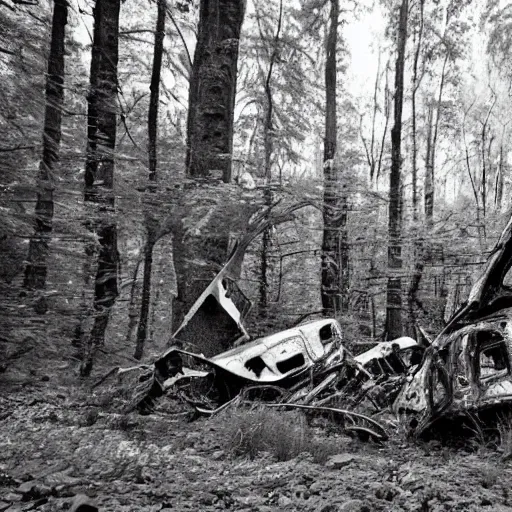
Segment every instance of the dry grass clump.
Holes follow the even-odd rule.
[[[227,452],[235,456],[247,456],[252,459],[264,452],[269,453],[279,461],[289,460],[302,453],[309,452],[312,456],[315,462],[323,463],[333,454],[339,453],[339,446],[334,439],[317,439],[303,414],[297,411],[280,411],[262,406],[250,409],[239,408],[227,411],[219,419],[222,423],[225,430],[225,448]]]

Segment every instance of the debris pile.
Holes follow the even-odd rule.
[[[500,429],[500,422],[510,423],[510,407],[512,403],[512,287],[505,285],[508,272],[512,265],[512,217],[490,255],[481,276],[471,289],[468,300],[452,317],[427,350],[424,359],[414,374],[408,378],[393,406],[395,412],[406,417],[411,431],[417,436],[425,434],[446,419],[450,425],[450,429],[463,436],[464,423],[468,423],[471,430],[481,432]]]
[[[174,345],[157,359],[152,367],[146,367],[140,379],[131,405],[144,414],[151,413],[156,399],[169,392],[190,404],[198,415],[211,416],[228,407],[257,400],[271,407],[302,409],[306,412],[327,416],[339,423],[346,432],[354,432],[364,437],[382,441],[388,438],[385,428],[370,416],[390,405],[399,392],[409,368],[421,360],[421,350],[412,338],[405,337],[389,342],[380,343],[365,353],[353,357],[343,345],[341,328],[335,319],[324,319],[314,321],[236,346],[209,358]],[[193,323],[193,318],[189,316],[188,323]]]

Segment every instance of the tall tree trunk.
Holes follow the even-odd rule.
[[[427,137],[426,146],[425,169],[424,196],[424,204],[426,224],[430,226],[433,220],[434,182],[432,157],[433,135],[434,105],[428,105],[427,124]]]
[[[278,54],[278,48],[282,24],[283,4],[282,0],[280,1],[278,21],[269,62],[269,66],[264,86],[266,101],[266,108],[264,128],[264,175],[266,187],[263,194],[266,206],[270,208],[272,201],[271,181],[272,175],[273,131],[273,101],[271,83],[273,71]],[[271,228],[269,227],[262,233],[262,246],[260,256],[260,288],[259,301],[260,313],[264,315],[268,306],[268,296],[269,282],[268,275],[269,267],[268,256],[271,246]],[[263,34],[260,29],[260,35],[263,40]]]
[[[442,107],[443,92],[446,79],[446,67],[451,54],[448,48],[443,64],[441,75],[438,97],[436,106],[431,106],[429,112],[429,144],[427,148],[426,163],[425,190],[425,214],[427,227],[431,228],[433,224],[433,218],[435,195],[435,160]],[[435,113],[435,123],[434,120],[434,111]]]
[[[342,310],[342,299],[341,278],[342,274],[340,252],[342,218],[344,214],[340,211],[339,188],[339,172],[335,164],[337,139],[336,102],[336,82],[337,78],[336,67],[337,29],[339,13],[339,0],[331,0],[330,23],[327,44],[327,50],[325,74],[326,96],[326,107],[324,153],[324,183],[323,214],[324,226],[323,231],[321,277],[321,297],[324,316],[334,316]]]
[[[224,182],[230,182],[232,171],[232,149],[235,95],[236,91],[238,48],[245,7],[245,0],[200,0],[200,16],[197,41],[190,82],[189,97],[189,109],[187,127],[187,150],[186,165],[189,176],[208,177],[212,171],[220,171]]]
[[[37,202],[35,208],[35,235],[30,241],[24,280],[24,287],[31,289],[41,289],[45,287],[47,275],[47,263],[49,244],[52,232],[54,208],[53,197],[54,179],[53,175],[59,156],[64,95],[64,85],[65,64],[64,53],[68,6],[66,0],[55,0],[52,23],[52,29],[48,69],[46,80],[46,97],[43,136],[43,146],[42,159],[39,166]]]
[[[134,358],[139,360],[143,357],[145,343],[147,338],[148,328],[148,322],[151,300],[151,279],[152,273],[153,251],[155,243],[153,233],[155,233],[156,229],[148,227],[148,239],[146,242],[144,253],[144,262],[143,281],[140,313],[138,326],[137,329],[136,346],[134,354]],[[153,235],[153,239],[149,238],[151,234]]]
[[[150,100],[148,116],[148,142],[149,164],[149,180],[153,186],[148,189],[150,193],[154,191],[157,179],[157,137],[159,92],[165,30],[166,0],[157,0],[157,13],[152,74],[150,88]],[[144,268],[140,315],[137,332],[136,346],[134,354],[134,359],[142,359],[148,332],[148,323],[151,299],[151,283],[153,256],[153,251],[156,240],[156,235],[158,227],[158,223],[152,216],[150,204],[147,204],[146,219],[147,239],[144,251]]]
[[[424,0],[420,0],[419,6],[420,8],[420,12],[419,27],[417,33],[417,41],[414,55],[413,72],[412,105],[412,191],[413,217],[415,221],[418,219],[418,204],[417,181],[417,136],[416,103],[416,97],[420,82],[418,75],[418,70],[419,58],[421,50],[424,22]]]
[[[150,99],[148,117],[148,142],[149,164],[149,180],[153,182],[157,181],[157,139],[158,117],[159,94],[163,49],[163,45],[165,32],[166,0],[157,0],[157,18],[155,35],[153,64],[150,88]]]
[[[420,85],[421,77],[418,77],[418,67],[421,50],[424,22],[424,0],[420,0],[419,5],[419,25],[417,30],[414,34],[415,38],[415,47],[413,67],[413,79],[412,96],[411,100],[412,104],[412,189],[413,221],[418,222],[418,170],[417,157],[418,153],[417,146],[417,118],[416,97]],[[417,236],[414,241],[413,248],[413,270],[411,276],[407,293],[407,334],[415,338],[416,336],[416,309],[417,297],[424,267],[423,241],[421,237]]]
[[[502,204],[503,190],[504,185],[503,166],[504,160],[503,140],[500,146],[500,156],[495,181],[495,192],[494,196],[495,208],[497,212],[501,211]]]
[[[111,309],[118,294],[118,270],[119,258],[117,248],[117,226],[113,218],[115,211],[115,199],[113,191],[114,179],[114,154],[116,139],[117,107],[117,72],[120,0],[97,0],[94,10],[94,36],[92,52],[90,83],[90,92],[88,98],[88,141],[84,197],[85,201],[96,205],[95,212],[88,225],[98,238],[97,268],[94,289],[94,324],[88,339],[84,346],[84,356],[81,372],[85,377],[92,369],[96,349],[103,344]]]
[[[134,270],[130,292],[130,299],[128,309],[128,327],[125,342],[127,345],[131,345],[133,334],[137,326],[137,322],[139,315],[139,310],[137,306],[137,293],[136,295],[138,275],[140,267],[142,260],[138,259]]]
[[[486,150],[487,131],[489,122],[490,116],[498,98],[493,94],[493,101],[489,109],[483,124],[482,126],[481,139],[481,147],[482,169],[481,194],[482,216],[485,226],[485,219],[487,212],[487,179]],[[490,155],[490,148],[488,153]],[[492,138],[491,141],[492,144]]]
[[[389,220],[388,229],[389,233],[388,258],[388,269],[389,273],[387,287],[386,333],[389,340],[402,335],[402,319],[401,310],[402,306],[401,289],[402,252],[401,239],[401,210],[400,206],[401,198],[401,140],[404,85],[404,69],[407,32],[408,8],[408,0],[402,0],[398,31],[397,55],[395,73],[394,125],[391,131],[391,141],[392,147],[389,198]]]
[[[385,74],[384,101],[384,107],[385,123],[380,146],[379,156],[376,173],[376,177],[375,184],[378,189],[378,182],[381,175],[382,163],[385,147],[385,140],[386,140],[391,110],[390,108],[391,100],[391,94],[389,89],[388,72],[388,64],[386,65]]]

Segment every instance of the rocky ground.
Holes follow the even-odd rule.
[[[512,511],[510,489],[512,470],[498,453],[473,443],[470,451],[443,447],[440,442],[420,443],[407,442],[398,433],[383,446],[348,438],[333,429],[312,427],[315,439],[303,445],[303,452],[286,461],[276,460],[284,456],[273,449],[259,451],[254,458],[238,454],[234,416],[229,414],[190,422],[186,412],[169,406],[149,416],[108,413],[109,405],[105,400],[70,387],[56,388],[42,385],[5,390],[0,400],[0,510],[16,511],[37,510],[42,512],[69,510],[75,497],[83,493],[92,498],[99,511],[206,511],[227,510],[251,512],[291,511],[344,512],[381,511]],[[317,441],[325,442],[330,451],[319,455]],[[237,410],[237,422],[246,412]],[[289,433],[286,443],[299,431]],[[249,424],[255,416],[246,416]],[[275,438],[284,435],[276,430]],[[313,454],[306,452],[309,445]]]

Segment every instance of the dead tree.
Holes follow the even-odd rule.
[[[402,125],[402,117],[404,86],[404,69],[407,32],[408,10],[408,0],[402,0],[399,20],[397,54],[395,69],[394,125],[391,131],[391,140],[392,146],[389,194],[389,218],[388,231],[389,235],[388,250],[388,269],[389,273],[387,286],[386,331],[388,339],[399,337],[402,333],[402,316],[401,279],[400,274],[402,266],[401,223],[401,147]]]
[[[149,182],[153,186],[149,188],[149,195],[153,191],[157,180],[157,138],[159,93],[165,29],[166,7],[166,0],[157,0],[157,15],[152,74],[150,88],[150,102],[148,116],[148,142],[149,164]],[[141,305],[134,358],[141,359],[146,341],[151,297],[151,281],[154,246],[156,242],[155,238],[157,223],[153,218],[150,211],[145,212],[146,220],[147,238],[144,250],[144,266]]]
[[[340,197],[340,180],[339,171],[336,164],[337,127],[336,116],[336,88],[337,72],[336,68],[337,32],[339,12],[339,0],[331,0],[330,23],[327,44],[327,52],[325,72],[326,100],[325,134],[324,145],[324,182],[323,215],[324,226],[323,231],[321,273],[321,296],[324,315],[329,316],[334,316],[340,312],[347,309],[348,255],[348,245],[346,241],[346,232],[347,212],[346,197]]]
[[[263,193],[267,207],[270,207],[272,203],[272,193],[271,189],[272,169],[273,137],[273,112],[274,108],[271,82],[273,73],[279,54],[278,50],[283,19],[283,2],[280,0],[278,21],[276,31],[273,40],[273,46],[270,55],[269,66],[264,85],[264,89],[266,101],[265,121],[263,129],[264,149],[264,175],[266,188]],[[265,315],[268,304],[268,291],[269,287],[268,278],[269,266],[268,257],[272,242],[270,228],[266,228],[262,235],[262,244],[260,256],[260,269],[261,271],[259,289],[259,300],[260,314]],[[263,40],[264,36],[261,26],[260,20],[258,17],[258,23],[260,31],[260,36]]]
[[[85,377],[91,371],[96,349],[103,344],[111,309],[118,294],[118,275],[117,226],[114,218],[115,210],[115,199],[113,191],[115,161],[114,157],[117,121],[117,72],[120,0],[97,0],[94,10],[94,29],[90,76],[90,89],[88,97],[88,142],[86,160],[84,200],[93,206],[91,217],[87,222],[87,227],[97,236],[98,243],[96,273],[94,284],[94,323],[90,334],[83,344],[84,354],[81,372]],[[92,257],[95,251],[88,248],[88,258]]]
[[[43,153],[39,168],[37,201],[35,208],[35,235],[30,241],[24,280],[24,287],[31,289],[41,289],[45,287],[47,275],[47,263],[49,244],[53,227],[54,201],[53,203],[54,171],[59,159],[64,91],[65,60],[64,56],[65,44],[65,29],[67,22],[68,5],[66,0],[55,0],[52,22],[52,31],[46,83],[46,96],[43,138]]]

